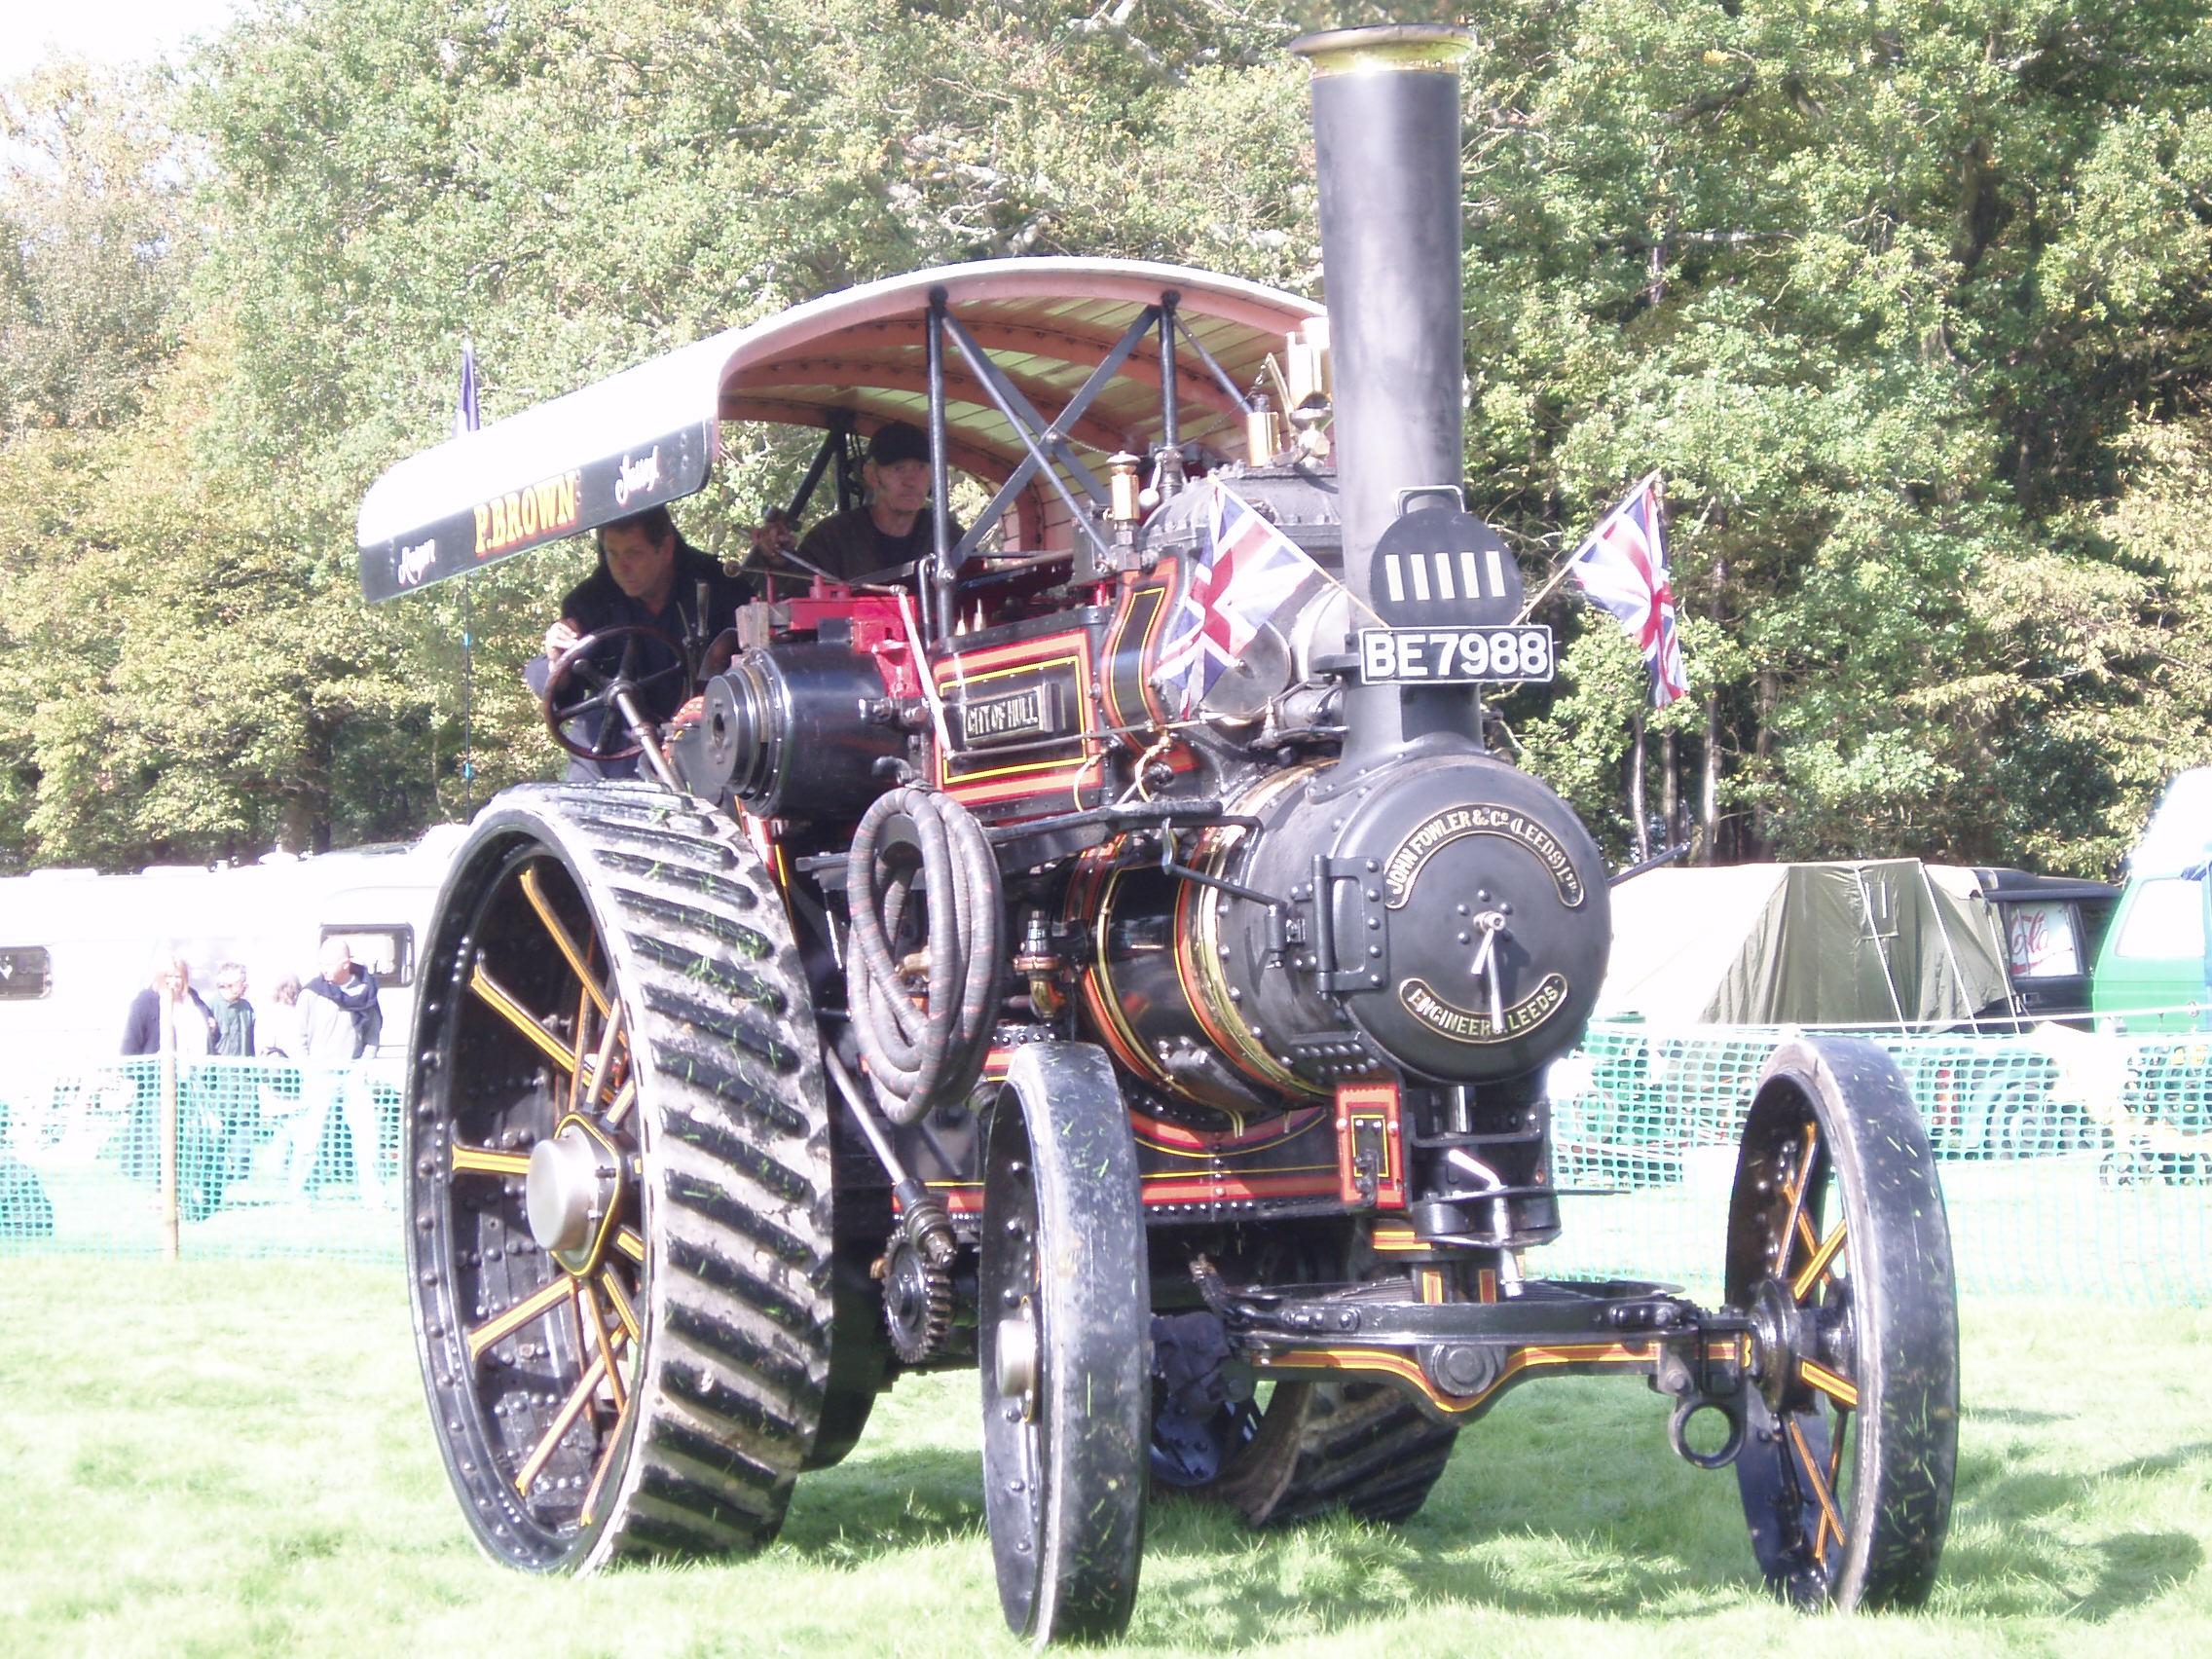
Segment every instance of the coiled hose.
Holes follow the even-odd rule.
[[[979,1076],[995,1024],[1007,956],[1004,913],[996,858],[977,820],[959,802],[937,791],[903,786],[878,797],[864,814],[855,834],[848,866],[852,948],[847,964],[848,997],[854,1031],[875,1097],[887,1118],[902,1125],[914,1124],[935,1105],[966,1096]],[[927,990],[918,1007],[892,948],[918,889],[926,895]]]

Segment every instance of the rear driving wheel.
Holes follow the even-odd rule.
[[[772,1536],[820,1425],[830,1350],[829,1133],[812,1014],[780,899],[750,850],[721,839],[705,810],[649,788],[608,786],[508,791],[479,820],[438,903],[411,1062],[406,1162],[409,1267],[420,1354],[440,1451],[478,1542],[498,1561],[533,1571],[588,1570],[622,1555],[747,1552]]]
[[[1276,1382],[1264,1408],[1245,1408],[1254,1414],[1235,1445],[1227,1450],[1218,1477],[1191,1489],[1194,1495],[1227,1503],[1255,1528],[1291,1524],[1341,1511],[1376,1522],[1403,1522],[1419,1511],[1448,1464],[1457,1430],[1434,1423],[1399,1390],[1382,1382]]]
[[[1920,1604],[1931,1589],[1947,1528],[1956,1454],[1958,1403],[1955,1284],[1947,1223],[1927,1135],[1904,1081],[1885,1052],[1862,1041],[1788,1042],[1767,1064],[1748,1118],[1730,1209],[1726,1266],[1726,1301],[1754,1321],[1754,1389],[1747,1400],[1747,1435],[1735,1467],[1755,1551],[1770,1587],[1799,1604],[1874,1607]]]

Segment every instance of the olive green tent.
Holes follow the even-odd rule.
[[[1596,1009],[1596,1017],[1638,1017],[1664,1023],[1785,1024],[1945,1024],[1968,1021],[1982,1010],[2005,1010],[2009,991],[2002,939],[1971,870],[1903,860],[1749,866],[1703,869],[1658,868],[1626,881],[1612,892],[1614,939],[1609,970]]]

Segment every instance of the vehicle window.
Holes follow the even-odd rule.
[[[2072,905],[2063,900],[2006,904],[2009,970],[2015,979],[2078,976],[2082,973],[2081,954]]]
[[[34,1000],[46,996],[51,988],[51,965],[49,953],[45,947],[23,946],[19,947],[0,947],[0,1000]]]
[[[2123,960],[2202,959],[2205,945],[2201,883],[2180,877],[2145,881],[2134,896],[2119,925],[2113,948],[2115,957]]]
[[[325,925],[321,931],[321,940],[345,939],[353,961],[375,974],[381,985],[387,988],[408,986],[413,980],[413,931],[410,925],[356,926]]]

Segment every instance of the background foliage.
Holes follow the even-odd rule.
[[[582,554],[541,555],[375,611],[357,599],[350,528],[367,482],[447,429],[461,338],[477,345],[488,420],[827,289],[934,262],[1035,251],[1162,257],[1319,291],[1302,68],[1279,50],[1292,28],[1401,9],[1157,0],[944,6],[886,0],[268,0],[169,77],[53,66],[0,101],[0,862],[132,865],[402,835],[553,761],[514,675]],[[1665,468],[1694,696],[1646,720],[1636,662],[1567,599],[1546,610],[1573,641],[1561,685],[1501,700],[1505,731],[1619,852],[1632,845],[1627,768],[1704,858],[1909,853],[2099,872],[2122,850],[2163,777],[2212,756],[2212,562],[2198,534],[2212,502],[2212,138],[2205,7],[2172,0],[1834,6],[1804,0],[1493,2],[1461,9],[1484,44],[1467,76],[1469,488],[1538,579],[1631,480]],[[789,473],[788,451],[739,439],[745,458],[685,519],[694,539],[723,547]]]

